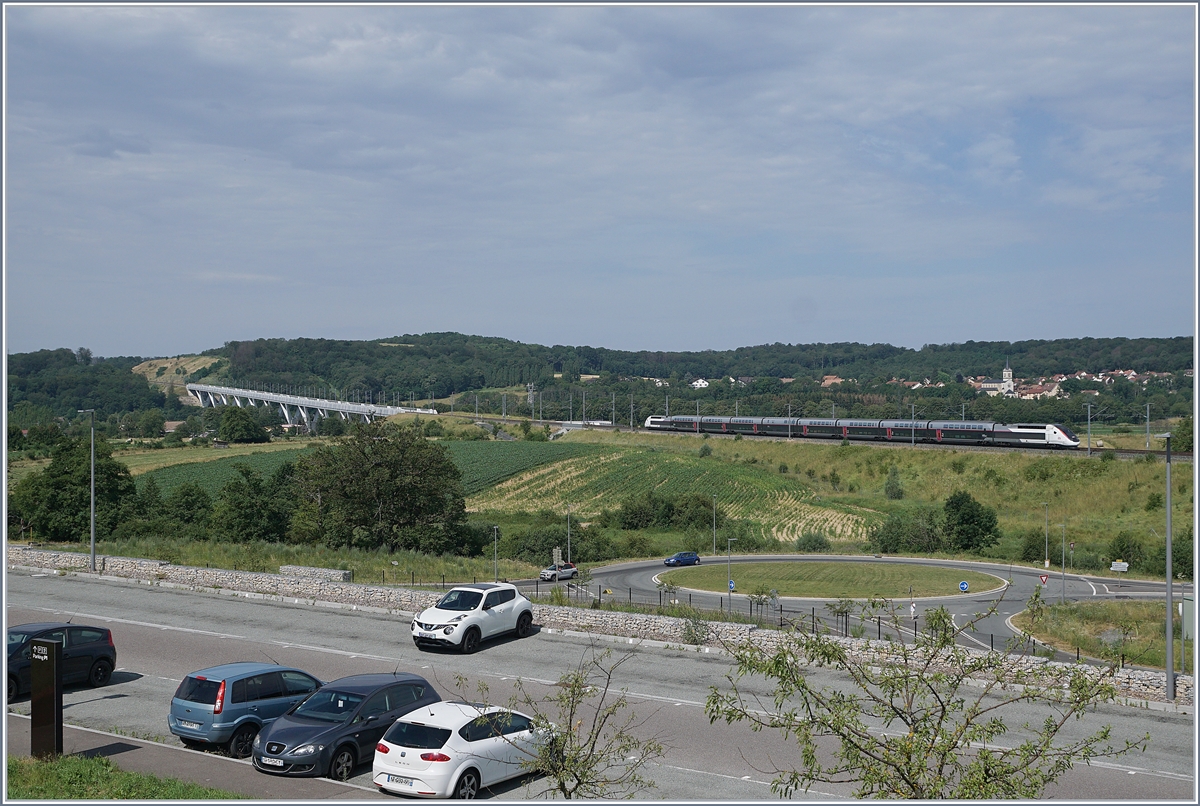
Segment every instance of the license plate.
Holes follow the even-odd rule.
[[[179,725],[184,728],[195,730],[200,729],[201,725],[200,723],[182,720],[179,720]]]
[[[413,783],[412,779],[388,774],[387,777],[387,782],[411,787]]]
[[[420,631],[419,633],[420,637],[432,639],[436,638],[436,634],[432,632]]]
[[[282,767],[284,764],[283,760],[275,758],[263,757],[261,759],[261,763],[268,766]]]

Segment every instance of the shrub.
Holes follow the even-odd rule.
[[[781,463],[778,469],[779,473],[784,474],[788,473],[789,471],[788,465],[785,463]]]
[[[704,458],[710,456],[712,453],[712,447],[706,443],[701,446],[699,450],[699,457]]]
[[[889,470],[888,476],[885,485],[885,494],[888,499],[893,500],[899,500],[904,498],[904,492],[899,479],[898,469],[893,465]]]
[[[970,551],[996,544],[1000,536],[996,511],[978,502],[968,492],[960,490],[951,495],[945,503],[945,532],[948,540],[953,548]]]
[[[1141,542],[1130,531],[1122,531],[1110,542],[1107,550],[1108,556],[1111,561],[1121,560],[1130,564],[1131,567],[1139,567],[1145,561],[1146,555],[1145,549]],[[1165,547],[1164,549],[1164,570],[1165,568]]]
[[[1157,492],[1153,492],[1149,494],[1145,507],[1145,511],[1150,512],[1163,507],[1164,505],[1164,497],[1162,493]]]
[[[829,541],[823,532],[816,531],[804,531],[796,541],[796,550],[801,553],[821,553],[830,550],[831,546]]]
[[[1044,532],[1034,529],[1026,532],[1023,541],[1020,556],[1021,560],[1027,562],[1044,562],[1046,551],[1046,536]]]

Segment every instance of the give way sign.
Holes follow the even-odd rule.
[[[1041,582],[1043,585],[1047,584],[1048,580],[1048,575],[1044,574],[1043,573],[1040,577]]]

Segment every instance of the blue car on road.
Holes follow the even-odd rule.
[[[664,560],[664,564],[668,566],[683,566],[696,565],[700,564],[700,558],[696,552],[687,551],[679,552]]]

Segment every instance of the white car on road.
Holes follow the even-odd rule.
[[[576,578],[579,572],[573,563],[564,563],[557,565],[552,564],[541,571],[539,575],[540,580],[545,581],[556,581]]]
[[[507,583],[478,583],[455,587],[446,593],[437,604],[419,613],[410,625],[414,642],[419,649],[429,646],[438,646],[456,648],[467,654],[474,652],[481,642],[512,631],[520,638],[526,637],[532,629],[532,603],[520,593],[514,585]]]
[[[420,797],[474,799],[482,789],[532,771],[530,762],[536,758],[538,737],[545,734],[535,728],[530,717],[518,712],[487,705],[443,701],[420,707],[394,723],[376,746],[372,771],[373,784],[388,792]]]

